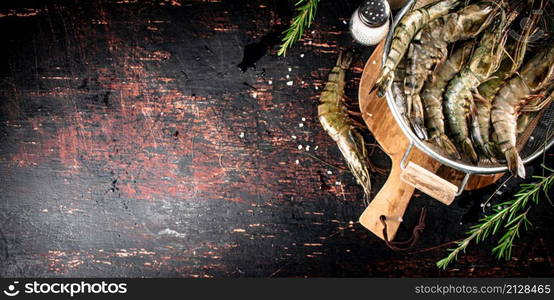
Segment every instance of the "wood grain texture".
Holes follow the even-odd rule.
[[[404,134],[391,113],[386,100],[377,96],[377,91],[370,92],[378,76],[382,60],[384,41],[377,46],[372,55],[367,61],[360,83],[359,92],[360,109],[365,122],[382,149],[390,158],[392,162],[391,170],[386,182],[362,214],[359,220],[362,225],[383,240],[383,226],[380,220],[381,216],[385,216],[387,220],[387,235],[390,240],[394,239],[398,229],[403,220],[406,209],[414,193],[414,186],[401,180],[402,169],[400,163],[405,152],[409,145],[409,141]],[[440,164],[417,149],[415,147],[410,154],[409,161],[415,162],[432,171],[438,169]]]
[[[346,0],[322,1],[314,25],[285,57],[276,57],[277,46],[261,42],[275,40],[266,36],[280,29],[294,11],[291,1],[144,0],[34,1],[0,1],[0,28],[5,46],[0,48],[0,277],[281,277],[520,276],[548,276],[550,271],[553,219],[550,209],[541,209],[541,216],[531,220],[536,227],[517,244],[514,260],[505,263],[494,260],[485,247],[471,248],[451,270],[439,271],[433,263],[445,255],[443,248],[414,255],[393,253],[356,221],[363,211],[362,192],[353,179],[332,140],[323,131],[317,120],[317,98],[340,49],[351,44],[347,21],[358,3]],[[398,231],[399,239],[408,236],[421,206],[428,206],[427,228],[416,251],[460,238],[482,214],[480,206],[495,189],[490,188],[459,197],[449,208],[417,192]],[[268,49],[252,68],[243,73],[238,67],[246,46],[259,43]],[[364,63],[371,49],[362,49],[362,56],[348,73],[347,95],[355,97]],[[514,184],[510,183],[490,202],[503,201],[513,193]],[[387,155],[378,151],[371,157],[380,167],[389,167]],[[382,186],[385,178],[373,173],[375,192]]]
[[[403,170],[401,174],[401,180],[413,186],[417,189],[423,192],[446,205],[450,205],[454,200],[458,191],[458,187],[455,185],[413,162],[409,162]]]

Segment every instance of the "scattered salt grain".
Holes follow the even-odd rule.
[[[290,77],[290,75],[287,74],[286,77],[288,80]]]
[[[272,85],[272,80],[269,80],[268,83],[270,85]]]
[[[327,174],[332,175],[332,171],[329,170],[328,169]]]
[[[293,81],[289,81],[285,84],[288,86],[292,86],[293,85]]]
[[[305,125],[303,123],[299,123],[299,127],[301,128]]]
[[[295,164],[299,164],[301,162],[297,159],[295,162]]]
[[[288,70],[290,73],[292,70],[292,68],[289,67]]]
[[[257,93],[253,93],[252,97],[253,95],[253,98],[257,98]]]
[[[339,181],[337,181],[336,180],[335,185],[340,186],[341,184],[341,182]]]
[[[300,56],[302,58],[306,55],[303,53],[301,53]]]
[[[315,86],[315,90],[319,90],[319,87],[317,86]]]
[[[300,150],[304,147],[302,145],[298,145],[298,149]]]
[[[347,23],[347,21],[346,20],[341,21],[344,22],[342,23],[346,25]]]
[[[297,137],[294,135],[291,136],[292,139],[296,139]]]
[[[305,147],[306,151],[309,151],[310,150],[310,146],[308,145]]]
[[[398,222],[402,223],[403,222],[403,218],[402,217],[398,217]]]
[[[317,150],[319,147],[316,145],[314,148],[314,150]]]
[[[244,138],[245,135],[244,132],[241,132],[239,136],[240,138]]]

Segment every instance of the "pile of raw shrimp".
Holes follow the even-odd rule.
[[[540,117],[541,111],[551,103],[554,91],[554,39],[545,22],[552,21],[552,16],[547,14],[554,4],[547,0],[531,0],[513,1],[509,0],[475,1],[443,0],[407,12],[394,29],[391,47],[376,86],[381,97],[390,90],[401,113],[419,138],[432,144],[447,156],[474,164],[484,161],[506,164],[513,175],[525,178],[525,169],[517,147],[522,145],[520,140],[533,119]]]

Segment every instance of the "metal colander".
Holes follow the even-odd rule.
[[[440,148],[428,142],[420,140],[400,112],[401,108],[397,106],[393,92],[389,89],[385,96],[389,107],[393,115],[400,127],[411,143],[404,156],[403,163],[405,163],[410,152],[414,145],[426,154],[434,158],[442,164],[460,171],[466,174],[458,193],[462,193],[470,174],[491,174],[504,172],[508,171],[507,167],[502,161],[498,162],[493,162],[483,159],[476,164],[473,164],[468,161],[449,158]],[[518,150],[525,165],[540,156],[550,147],[554,144],[554,126],[550,127],[554,122],[554,105],[550,105],[538,114],[523,133],[518,138]],[[399,21],[410,9],[415,0],[411,0],[396,14],[386,40],[383,58],[383,65],[389,53],[394,31]]]

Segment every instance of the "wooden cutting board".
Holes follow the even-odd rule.
[[[405,211],[414,192],[415,188],[401,179],[401,176],[405,175],[400,167],[400,163],[405,152],[410,143],[396,122],[388,106],[386,99],[378,97],[375,92],[369,94],[376,81],[380,71],[384,45],[384,40],[375,49],[372,55],[366,63],[359,86],[359,103],[363,118],[369,129],[382,148],[392,161],[392,167],[387,181],[360,217],[360,223],[379,237],[383,239],[383,227],[380,218],[383,214],[386,218],[388,239],[393,240],[400,224]],[[409,161],[414,163],[427,170],[438,175],[448,181],[456,183],[462,179],[464,174],[456,170],[443,166],[439,162],[428,156],[415,147],[410,154]],[[466,190],[478,189],[493,184],[504,174],[471,176],[467,185]]]

